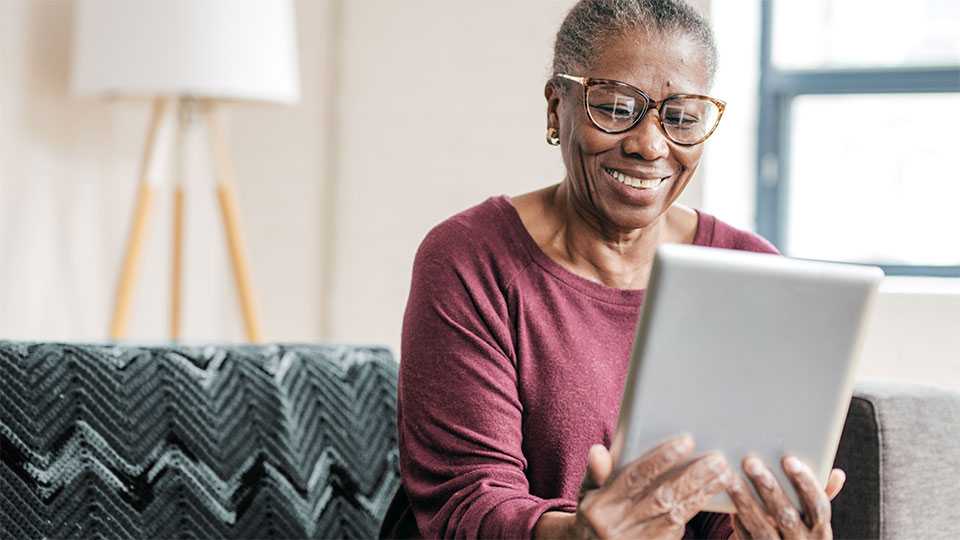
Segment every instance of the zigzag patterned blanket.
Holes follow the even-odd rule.
[[[386,349],[324,346],[137,347],[0,342],[0,538],[373,538],[397,487],[396,394],[396,365]]]

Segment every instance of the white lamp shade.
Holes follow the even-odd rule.
[[[291,0],[77,0],[75,16],[72,86],[74,93],[83,95],[157,96],[165,95],[258,100],[291,103],[299,100],[299,78],[293,5]]]

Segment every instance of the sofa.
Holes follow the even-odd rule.
[[[373,538],[399,482],[395,423],[396,363],[384,348],[299,345],[207,347],[148,347],[0,342],[0,535],[1,539],[85,538]]]
[[[0,538],[374,538],[399,484],[395,418],[397,365],[387,349],[375,347],[291,345],[186,347],[0,342]],[[848,472],[848,485],[835,501],[833,521],[836,538],[960,538],[960,394],[931,388],[866,382],[857,386],[835,461]]]

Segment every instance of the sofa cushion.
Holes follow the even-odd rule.
[[[832,524],[835,538],[880,538],[880,453],[879,430],[872,401],[854,395],[850,405],[837,453],[834,466],[844,470],[847,476],[847,481],[842,491],[833,501]]]
[[[188,535],[203,538],[372,538],[398,484],[396,444],[396,365],[388,351],[381,348],[316,346],[142,347],[0,342],[0,531],[13,538],[71,537],[166,538]]]
[[[857,385],[835,462],[848,473],[847,485],[834,502],[834,530],[836,538],[960,538],[960,400],[960,393],[930,387],[882,382],[862,382]]]

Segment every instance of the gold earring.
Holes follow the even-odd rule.
[[[547,144],[554,146],[559,146],[560,142],[558,129],[550,127],[546,131],[546,140]]]

